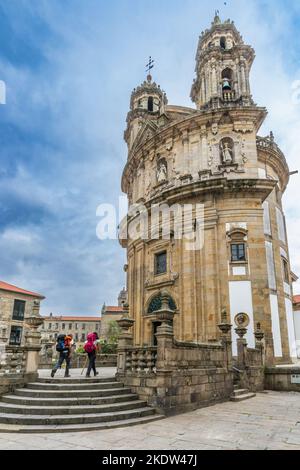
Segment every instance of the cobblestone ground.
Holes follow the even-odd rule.
[[[220,450],[224,449],[260,450],[269,449],[300,450],[300,394],[291,393],[266,392],[258,394],[255,398],[237,404],[228,402],[141,426],[87,433],[26,435],[18,434],[0,434],[0,450],[34,449],[115,450],[153,449],[158,450]]]

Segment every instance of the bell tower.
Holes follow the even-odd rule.
[[[175,339],[180,342],[205,343],[218,341],[221,312],[225,309],[233,326],[239,313],[246,314],[249,322],[246,340],[250,348],[255,349],[255,333],[258,323],[264,331],[266,364],[280,363],[287,364],[296,355],[293,325],[292,278],[282,199],[289,181],[289,168],[284,155],[276,143],[272,133],[267,138],[258,134],[267,113],[266,108],[255,104],[252,99],[249,76],[255,56],[254,48],[246,44],[232,21],[224,21],[216,14],[210,28],[203,32],[199,41],[196,59],[196,77],[192,87],[191,97],[196,106],[190,107],[168,104],[166,95],[150,76],[132,92],[125,136],[128,147],[128,157],[122,177],[122,189],[128,196],[130,206],[142,205],[150,227],[159,228],[159,236],[153,236],[151,230],[121,239],[122,246],[127,248],[127,279],[130,313],[134,321],[134,344],[153,346],[155,326],[159,321],[163,298],[169,297],[169,307],[174,313],[173,324]],[[201,204],[204,211],[204,247],[188,250],[184,239],[171,230],[164,238],[164,230],[168,225],[164,220],[166,206],[170,209],[169,226],[173,223],[175,207],[183,211],[186,204]],[[139,228],[145,223],[139,213],[129,213],[128,224],[136,223]],[[162,207],[160,221],[152,219],[152,208]],[[237,356],[236,334],[233,330],[233,357]],[[197,229],[196,210],[194,224]]]
[[[252,64],[255,57],[254,49],[250,45],[245,45],[242,37],[236,28],[233,21],[228,20],[222,22],[217,12],[210,29],[202,32],[199,41],[196,58],[196,78],[192,86],[191,97],[199,110],[206,109],[219,108],[232,105],[249,106],[254,104],[251,95],[249,76]]]
[[[144,128],[147,123],[152,123],[154,126],[158,124],[160,117],[164,114],[165,108],[168,102],[165,92],[154,82],[150,73],[149,73],[146,80],[139,86],[133,90],[130,102],[130,110],[127,117],[127,128],[125,132],[125,140],[130,151],[138,135]]]

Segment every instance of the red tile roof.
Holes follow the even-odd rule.
[[[106,306],[105,309],[106,312],[115,312],[119,313],[123,312],[123,308],[122,307],[114,306]]]
[[[37,298],[41,299],[45,299],[45,297],[41,295],[40,294],[25,290],[15,286],[2,281],[0,281],[0,290],[3,290],[11,292],[16,293],[22,294]]]
[[[300,303],[300,295],[297,295],[293,297],[293,303],[296,304]]]

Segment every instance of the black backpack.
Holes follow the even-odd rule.
[[[56,351],[58,352],[62,352],[66,349],[65,346],[65,335],[59,335],[57,338]]]

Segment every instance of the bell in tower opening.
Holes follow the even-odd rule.
[[[223,81],[223,91],[231,91],[232,87],[231,89],[231,85],[230,82],[228,78],[224,78]]]

